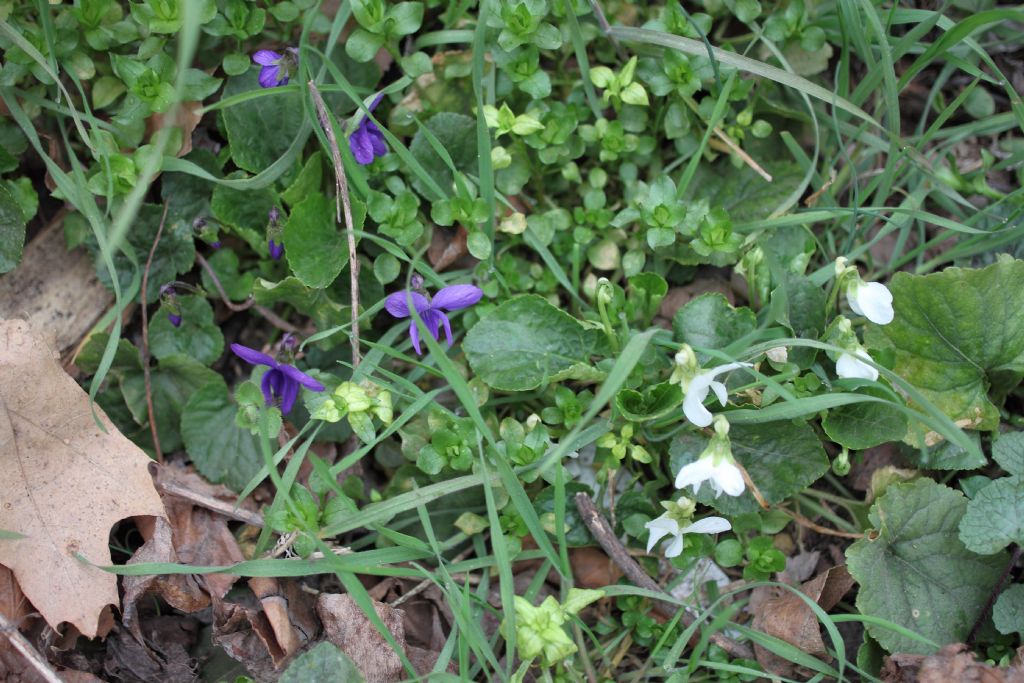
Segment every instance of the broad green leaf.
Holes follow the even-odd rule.
[[[966,437],[974,444],[974,448],[968,450],[958,444],[947,441],[943,441],[933,446],[923,449],[917,449],[916,456],[916,463],[919,468],[939,470],[973,470],[985,465],[986,461],[981,449],[980,436],[978,432],[967,432]]]
[[[214,321],[213,310],[207,300],[198,296],[177,296],[176,301],[181,319],[180,325],[176,327],[172,324],[168,316],[169,310],[162,306],[149,324],[150,352],[155,358],[162,359],[178,354],[188,356],[205,365],[210,365],[221,355],[224,345],[224,339],[219,327]]]
[[[697,297],[676,311],[673,317],[673,328],[675,340],[694,346],[712,349],[722,349],[756,329],[756,319],[753,311],[747,308],[734,308],[721,293],[708,293]],[[707,360],[707,355],[701,354],[697,357],[703,362]]]
[[[822,422],[822,427],[830,439],[852,450],[862,450],[890,441],[898,441],[905,435],[907,428],[907,420],[905,414],[884,403],[867,402],[850,404],[831,409]]]
[[[176,355],[165,358],[150,372],[155,419],[162,450],[168,452],[181,448],[182,440],[179,430],[179,422],[183,407],[192,395],[204,385],[219,378],[216,372],[187,356]],[[144,377],[141,369],[124,375],[121,384],[122,394],[135,421],[140,425],[148,425],[148,416]]]
[[[21,210],[16,200],[6,187],[0,184],[0,273],[5,273],[17,266],[21,259],[25,238],[25,220]]]
[[[1019,583],[1007,587],[999,596],[993,608],[993,620],[997,630],[1004,634],[1011,634],[1024,632],[1024,585]]]
[[[295,659],[281,675],[278,683],[364,683],[365,680],[353,661],[345,653],[332,643],[325,641]]]
[[[312,193],[320,191],[323,173],[323,152],[317,151],[308,158],[302,167],[298,175],[285,191],[281,193],[281,197],[289,206],[293,206]]]
[[[729,433],[734,457],[745,469],[765,500],[770,504],[780,503],[804,489],[825,474],[829,466],[829,461],[818,437],[808,424],[789,421],[777,421],[759,424],[734,424]],[[760,511],[760,507],[749,490],[737,497],[722,495],[716,499],[710,484],[705,482],[694,497],[697,501],[714,507],[727,516]],[[671,474],[675,476],[683,466],[697,459],[710,442],[705,436],[685,432],[674,440],[669,450]]]
[[[589,357],[593,344],[593,331],[587,329],[576,319],[537,295],[522,295],[505,302],[486,315],[467,334],[462,346],[473,371],[492,388],[508,391],[526,391],[548,383],[572,378],[593,377],[596,371],[589,365]]]
[[[1017,475],[995,480],[978,491],[967,505],[967,510],[960,523],[960,539],[969,550],[981,554],[987,555],[998,552],[1011,543],[1024,544],[1024,477]]]
[[[182,410],[180,421],[181,434],[185,448],[197,470],[212,483],[223,483],[236,491],[241,490],[260,469],[263,459],[257,438],[248,431],[238,427],[235,420],[237,409],[222,378],[216,376],[192,394]]]
[[[476,120],[468,115],[452,112],[438,112],[423,124],[434,135],[449,154],[456,169],[464,173],[477,175],[477,153]],[[453,175],[445,161],[439,156],[423,133],[418,131],[414,136],[409,148],[414,157],[433,178],[442,189],[450,192],[453,184]],[[426,196],[432,195],[418,179],[414,179],[413,184],[420,193]]]
[[[991,447],[994,460],[1006,471],[1011,474],[1024,476],[1024,431],[1001,434]]]
[[[826,294],[823,288],[813,283],[810,278],[787,272],[785,279],[771,294],[772,305],[778,322],[785,325],[798,337],[817,340],[825,329]],[[801,367],[808,367],[813,361],[817,353],[817,349],[796,346],[789,349],[789,360],[796,363]]]
[[[317,192],[295,205],[284,229],[285,250],[291,270],[300,281],[312,288],[326,288],[333,282],[348,262],[348,247],[344,226],[336,225],[335,204],[324,195]],[[352,206],[352,215],[355,230],[361,229],[365,213],[364,205],[353,199]]]
[[[289,147],[302,122],[302,109],[301,98],[295,92],[272,89],[261,96],[230,106],[223,110],[223,122],[229,143],[232,158],[239,167],[254,173],[264,170],[280,157]],[[223,99],[246,92],[262,90],[258,83],[258,69],[251,69],[245,74],[229,78],[224,88]]]
[[[862,614],[887,620],[916,632],[940,646],[965,640],[1006,564],[1006,555],[981,556],[971,552],[959,541],[957,529],[968,503],[963,494],[926,478],[909,483],[891,484],[871,508],[869,518],[874,530],[847,549],[848,569],[860,585],[856,605]],[[889,652],[932,654],[934,649],[917,640],[869,622],[865,628]]]
[[[269,213],[276,203],[276,196],[272,189],[267,188],[255,190],[240,190],[224,185],[219,184],[214,188],[211,200],[211,210],[215,218],[244,240],[255,252],[266,255],[266,230],[269,220]]]
[[[615,401],[616,407],[627,420],[641,422],[663,417],[680,406],[683,400],[683,392],[678,384],[662,382],[646,388],[642,392],[632,389],[621,389],[616,396]]]
[[[1005,259],[983,269],[949,268],[942,272],[921,276],[897,273],[890,284],[895,312],[894,322],[884,326],[869,325],[867,340],[875,347],[891,347],[895,353],[894,371],[916,387],[945,414],[962,426],[982,430],[994,430],[999,420],[998,408],[989,401],[990,373],[1021,368],[1024,351],[1024,261]],[[911,434],[908,442],[919,443],[923,437]]]

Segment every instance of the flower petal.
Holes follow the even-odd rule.
[[[370,164],[374,158],[372,140],[364,125],[362,123],[349,137],[349,141],[350,149],[357,163],[364,165]]]
[[[670,558],[679,556],[682,552],[684,545],[684,537],[681,532],[673,537],[672,541],[666,548],[664,552],[665,557]]]
[[[437,311],[437,315],[439,315],[442,323],[444,327],[446,336],[447,344],[450,349],[453,343],[453,339],[450,321],[447,316],[439,311]]]
[[[708,393],[708,387],[704,386],[702,391],[693,391],[691,383],[691,390],[686,395],[683,404],[683,410],[686,417],[690,422],[699,427],[706,427],[712,424],[713,418],[712,413],[702,404]]]
[[[283,59],[283,55],[270,50],[258,50],[252,57],[254,63],[264,66],[274,66],[278,64],[281,59]]]
[[[712,516],[697,521],[683,528],[680,533],[699,533],[712,534],[724,532],[731,529],[731,523],[722,517]]]
[[[325,387],[319,382],[312,377],[292,366],[284,364],[281,364],[278,369],[289,379],[310,389],[317,392],[324,391]]]
[[[383,91],[377,94],[368,106],[368,111],[374,111],[381,101],[383,99],[384,95]]]
[[[412,320],[410,324],[409,333],[410,338],[414,349],[418,355],[422,355],[422,351],[420,345],[419,332],[416,320]]]
[[[279,81],[278,76],[281,67],[276,66],[265,66],[261,68],[259,75],[259,83],[261,87],[266,88],[276,87]]]
[[[742,472],[734,463],[728,462],[720,462],[714,466],[714,471],[712,480],[716,488],[730,496],[738,496],[742,494],[745,489],[745,483]]]
[[[894,312],[892,304],[893,298],[892,294],[884,284],[876,282],[857,282],[847,288],[847,300],[852,310],[859,315],[863,315],[870,321],[880,325],[890,324],[894,318]]]
[[[650,532],[647,546],[647,552],[651,552],[654,546],[665,536],[669,534],[676,534],[679,530],[678,523],[666,514],[664,514],[659,517],[646,523],[645,526]]]
[[[372,122],[369,122],[368,126],[372,126],[374,130],[369,135],[372,151],[375,157],[383,156],[387,154],[388,150],[385,139],[383,135]]]
[[[462,309],[476,304],[482,297],[482,290],[474,285],[466,284],[446,286],[438,291],[431,301],[432,308],[450,311]]]
[[[274,378],[279,375],[273,370],[265,372],[261,381],[261,388],[265,401],[265,406],[272,406],[274,399]]]
[[[711,462],[706,458],[701,458],[684,466],[677,475],[675,482],[675,488],[680,489],[693,485],[694,487],[694,494],[698,492],[702,483],[714,476],[714,468]]]
[[[713,381],[709,384],[710,388],[715,394],[722,406],[726,406],[728,399],[728,392],[726,386],[721,382],[717,381]]]
[[[854,355],[848,352],[842,353],[836,363],[836,370],[838,377],[843,378],[863,379],[874,381],[878,379],[879,373],[874,367],[862,361],[860,358],[871,360],[866,352],[861,351],[857,351]]]
[[[257,365],[265,365],[271,368],[277,368],[278,364],[273,357],[237,343],[232,343],[230,348],[234,354],[250,364]]]
[[[428,331],[435,340],[439,341],[439,336],[441,321],[443,314],[431,307],[420,313],[422,320]]]
[[[423,295],[409,290],[401,290],[387,296],[385,300],[385,308],[391,315],[397,318],[404,318],[410,315],[408,304],[411,298],[414,308],[421,313],[430,307],[429,303]]]
[[[282,383],[281,396],[281,410],[283,415],[288,414],[293,407],[299,392],[299,383],[290,377],[285,377]]]

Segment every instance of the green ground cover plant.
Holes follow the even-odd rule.
[[[0,286],[33,269],[31,245],[56,222],[69,258],[86,258],[111,299],[64,357],[79,386],[57,365],[46,332],[18,320],[21,302],[4,302],[0,389],[0,501],[0,599],[10,653],[0,648],[0,668],[51,681],[71,670],[115,681],[588,681],[909,680],[928,667],[1000,677],[1023,675],[1024,401],[1024,10],[983,0],[928,4],[735,0],[653,3],[610,0],[282,0],[0,1]]]

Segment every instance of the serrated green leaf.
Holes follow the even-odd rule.
[[[968,549],[979,554],[988,555],[998,552],[1011,543],[1024,544],[1024,477],[1013,476],[995,480],[978,491],[967,505],[967,510],[960,523],[960,539]]]
[[[740,424],[733,425],[729,433],[733,456],[746,470],[768,504],[779,503],[801,491],[825,474],[829,466],[829,461],[818,437],[808,424],[788,421],[778,421],[752,425]],[[714,507],[727,516],[760,511],[760,506],[748,489],[738,497],[723,495],[716,499],[709,484],[704,483],[694,497],[697,501]],[[709,439],[695,433],[685,433],[675,438],[670,447],[670,469],[673,476],[684,466],[697,459],[709,443]]]
[[[858,450],[872,447],[890,441],[899,441],[907,431],[907,420],[905,414],[887,404],[872,402],[850,404],[831,409],[822,422],[822,427],[830,439],[849,449]]]
[[[25,219],[15,198],[7,188],[0,184],[0,273],[5,273],[16,267],[21,260],[25,238]]]
[[[348,263],[348,245],[343,228],[335,223],[335,203],[318,191],[295,205],[284,228],[285,250],[291,270],[300,281],[312,288],[327,288]],[[365,213],[364,205],[353,199],[352,204],[352,215],[356,230],[361,229]]]
[[[993,458],[1004,470],[1011,474],[1024,476],[1024,432],[1002,433],[993,444],[992,449]]]
[[[168,452],[182,448],[182,439],[179,430],[179,422],[183,407],[189,399],[199,388],[212,381],[219,379],[218,374],[188,356],[175,355],[164,358],[150,373],[155,420],[162,450]],[[137,425],[149,425],[144,376],[140,369],[124,375],[121,384],[122,395]]]
[[[223,379],[215,375],[213,379],[192,393],[183,407],[180,420],[181,435],[185,448],[197,470],[212,483],[223,483],[236,491],[241,490],[260,469],[263,459],[258,441],[248,430],[240,429],[235,422],[236,406],[231,400],[227,387]]]
[[[210,365],[222,354],[224,346],[224,337],[214,320],[213,310],[207,300],[198,296],[177,296],[176,301],[181,319],[179,327],[174,326],[168,316],[169,310],[163,306],[149,323],[150,353],[157,359],[163,359],[176,354],[186,355],[205,365]]]
[[[916,632],[940,646],[964,641],[986,602],[1006,563],[1005,554],[981,556],[969,551],[958,538],[957,528],[967,507],[967,501],[961,493],[923,477],[911,483],[891,484],[871,508],[869,519],[875,530],[853,544],[847,551],[848,569],[860,585],[856,605],[862,614],[887,620]],[[867,623],[867,631],[889,652],[932,654],[935,649],[917,640],[875,624]]]
[[[300,98],[291,92],[281,92],[258,97],[229,107],[223,110],[223,120],[230,147],[232,158],[239,167],[253,173],[263,170],[283,155],[292,143],[294,132],[298,131],[302,122],[302,108]],[[245,74],[229,78],[222,94],[225,99],[241,93],[261,89],[258,83],[258,68],[252,68]]]
[[[868,343],[881,348],[891,347],[895,353],[894,371],[916,387],[951,419],[973,429],[992,430],[998,423],[998,410],[988,398],[990,372],[1021,365],[1020,359],[1024,351],[1024,260],[1003,260],[983,269],[949,268],[942,272],[921,276],[897,273],[890,284],[895,314],[893,322],[884,326],[869,325]]]
[[[697,297],[679,309],[673,317],[673,330],[676,341],[687,343],[694,347],[700,347],[712,349],[722,349],[756,329],[756,318],[752,310],[744,307],[734,308],[721,293],[708,293]],[[707,361],[707,356],[699,353],[698,358],[701,362]]]
[[[522,295],[505,302],[486,315],[469,331],[463,343],[463,349],[474,372],[492,388],[508,391],[523,391],[536,388],[544,384],[578,376],[588,365],[590,353],[594,343],[591,330],[586,329],[578,320],[537,295]]]

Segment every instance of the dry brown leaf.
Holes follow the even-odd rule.
[[[197,101],[181,102],[173,121],[165,121],[167,115],[155,112],[147,121],[147,137],[166,126],[182,128],[183,139],[181,148],[173,153],[178,157],[183,157],[192,150],[192,134],[202,119],[202,103]],[[168,154],[173,150],[167,150]]]
[[[435,228],[432,235],[431,244],[427,251],[428,260],[437,271],[442,271],[469,254],[467,245],[468,233],[462,226],[458,226],[455,230]]]
[[[259,601],[265,615],[278,650],[282,653],[281,657],[275,660],[275,665],[280,665],[282,661],[293,655],[315,637],[321,628],[315,613],[314,596],[302,591],[296,581],[266,577],[254,577],[247,582]]]
[[[346,594],[325,594],[318,595],[316,608],[324,627],[326,638],[345,652],[362,672],[367,683],[393,683],[407,678],[400,658],[351,597]],[[402,610],[395,609],[386,604],[374,601],[374,609],[399,646],[406,648]]]
[[[881,680],[887,683],[1024,683],[1024,669],[1019,664],[1005,668],[987,665],[976,660],[966,645],[958,643],[945,646],[938,653],[929,656],[897,653],[886,657],[880,675]]]
[[[22,534],[25,538],[3,542],[0,563],[12,569],[22,590],[53,629],[68,621],[89,638],[99,635],[99,618],[105,606],[118,603],[116,576],[76,559],[79,554],[98,566],[111,564],[108,542],[111,527],[120,520],[137,515],[163,516],[163,507],[147,469],[150,458],[117,430],[98,406],[94,408],[106,432],[100,430],[93,419],[87,394],[62,370],[53,351],[25,320],[0,321],[0,455],[6,463],[0,470],[0,490],[4,499],[0,509],[0,528]]]
[[[820,625],[814,613],[804,601],[790,590],[774,587],[757,588],[758,599],[751,598],[751,606],[754,611],[753,628],[786,641],[813,657],[828,658],[828,653],[820,634]],[[844,565],[833,567],[800,586],[800,590],[826,611],[832,608],[855,583]],[[758,662],[768,671],[787,677],[794,675],[795,665],[755,644],[755,652]]]
[[[570,562],[577,586],[582,588],[595,589],[615,584],[623,575],[621,570],[601,549],[591,546],[570,549]]]

